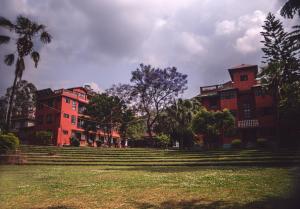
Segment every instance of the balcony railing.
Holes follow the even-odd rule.
[[[237,123],[238,128],[254,128],[259,126],[259,121],[257,119],[254,119],[250,120],[242,120],[238,121],[238,125]]]

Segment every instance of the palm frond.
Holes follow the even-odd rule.
[[[16,21],[16,25],[19,29],[23,29],[23,30],[31,27],[32,23],[29,19],[25,17],[20,15],[21,16],[18,16]]]
[[[0,35],[0,45],[3,44],[8,43],[10,41],[10,37],[8,36]]]
[[[7,29],[12,30],[14,28],[14,24],[11,23],[11,21],[1,16],[0,17],[0,27],[7,28]]]
[[[14,62],[15,57],[14,54],[7,54],[9,55],[5,55],[5,59],[4,60],[5,64],[9,65],[10,67]]]
[[[42,42],[46,44],[51,42],[52,37],[48,32],[44,31],[43,31],[40,36],[40,38],[41,42]]]
[[[37,26],[37,32],[42,31],[40,30],[45,30],[46,26],[42,24],[41,24]]]
[[[31,54],[31,58],[32,58],[35,64],[35,68],[37,68],[37,67],[40,57],[39,53],[35,51],[34,50]]]

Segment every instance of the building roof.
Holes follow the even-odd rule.
[[[228,69],[237,69],[246,68],[253,67],[257,67],[257,65],[242,64],[241,64],[240,64],[236,66],[234,66]]]
[[[231,79],[232,81],[233,79],[233,75],[232,75],[234,71],[239,70],[246,70],[244,69],[250,70],[248,69],[254,70],[257,75],[258,71],[258,67],[257,65],[241,64],[236,66],[235,66],[228,69]]]

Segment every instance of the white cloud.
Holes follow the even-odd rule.
[[[218,35],[228,35],[236,31],[237,30],[235,21],[224,20],[220,22],[217,22],[215,32]]]
[[[205,49],[203,45],[204,40],[203,40],[201,36],[192,33],[186,32],[184,32],[181,34],[180,41],[184,49],[189,53],[188,55],[198,54],[204,51]]]
[[[253,28],[246,30],[245,34],[241,37],[236,40],[235,48],[240,52],[245,54],[254,52],[258,50],[260,50],[261,46],[260,40],[261,42],[261,37],[260,33],[261,29],[260,27],[255,27],[257,28]]]

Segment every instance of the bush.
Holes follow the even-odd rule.
[[[231,146],[231,147],[237,149],[237,148],[241,148],[241,146],[242,144],[240,139],[234,139],[233,141],[232,139]]]
[[[72,137],[71,136],[70,141],[71,146],[79,147],[80,146],[80,142],[79,139],[75,138],[76,137]]]
[[[35,136],[37,140],[38,144],[44,145],[48,145],[52,144],[52,132],[48,131],[37,131],[35,135]]]
[[[158,146],[160,147],[167,148],[170,142],[170,138],[169,136],[164,134],[159,134],[161,135],[156,136],[156,140],[158,141]]]
[[[266,148],[268,144],[268,140],[265,138],[257,138],[256,142],[258,147],[261,148]]]
[[[0,154],[4,154],[10,151],[14,151],[18,148],[19,144],[19,138],[14,135],[15,134],[9,133],[8,134],[4,134],[0,135]]]

